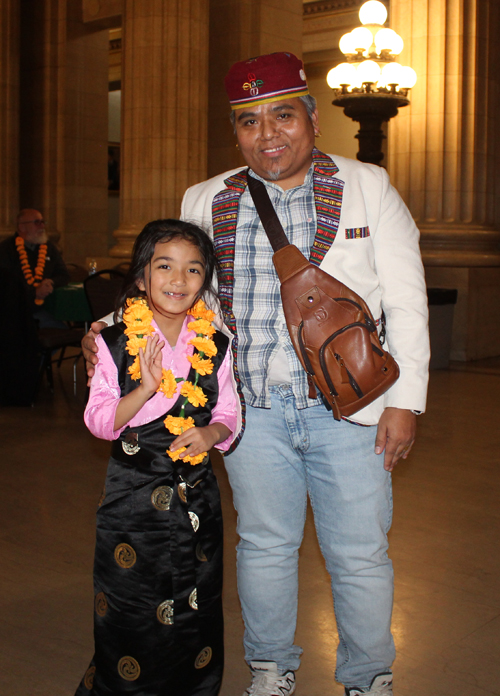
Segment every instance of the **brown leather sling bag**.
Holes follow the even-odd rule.
[[[316,387],[321,391],[325,405],[331,409],[336,420],[344,416],[349,417],[369,404],[390,388],[398,380],[399,368],[393,357],[382,348],[374,319],[365,301],[343,283],[310,263],[295,245],[289,243],[263,183],[247,174],[249,190],[274,252],[273,262],[281,283],[281,295],[287,327],[296,353],[308,377],[310,398],[317,398]]]

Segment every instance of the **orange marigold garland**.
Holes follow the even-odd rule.
[[[168,430],[173,434],[178,435],[187,430],[196,427],[193,418],[189,417],[188,418],[182,417],[175,417],[170,415],[165,419],[164,423]]]
[[[190,340],[189,343],[193,345],[198,351],[202,356],[212,357],[217,354],[217,349],[215,345],[211,339],[204,336],[199,336],[198,336]]]
[[[197,319],[204,319],[211,323],[215,317],[215,313],[211,310],[207,308],[202,300],[200,298],[191,309],[189,314]]]
[[[191,417],[185,417],[185,406],[189,403],[196,407],[203,406],[207,403],[207,397],[198,385],[199,376],[211,374],[214,367],[210,358],[217,354],[217,349],[211,337],[216,331],[211,324],[216,314],[207,308],[202,300],[198,300],[188,313],[194,317],[194,321],[188,323],[188,329],[196,332],[196,337],[187,342],[193,345],[199,353],[187,357],[196,373],[195,383],[174,376],[173,371],[163,369],[161,381],[157,391],[162,393],[169,399],[176,393],[178,382],[184,382],[179,393],[185,397],[178,417],[167,416],[163,423],[170,433],[177,435],[195,426],[194,421]],[[125,333],[128,338],[126,346],[127,352],[135,358],[134,363],[129,367],[128,372],[133,380],[141,380],[139,356],[139,348],[146,348],[147,338],[156,331],[152,325],[153,314],[149,308],[146,298],[142,297],[128,298],[123,315],[123,320],[126,326]],[[186,455],[183,460],[194,466],[205,459],[207,451],[195,456]],[[187,448],[183,447],[173,452],[167,449],[167,453],[175,462]]]
[[[21,268],[27,283],[34,286],[36,288],[41,284],[45,267],[47,252],[47,244],[43,244],[39,245],[37,262],[34,274],[32,273],[25,246],[24,239],[20,236],[15,236],[15,242],[20,260]],[[42,306],[45,300],[36,298],[34,303]]]
[[[186,397],[189,402],[196,407],[203,406],[207,403],[207,398],[202,389],[189,381],[185,381],[181,389],[181,395]]]
[[[207,375],[212,374],[213,370],[213,362],[209,359],[204,359],[200,357],[200,354],[196,353],[192,356],[187,356],[188,361],[190,362],[198,374],[203,375]]]

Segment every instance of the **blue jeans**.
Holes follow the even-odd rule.
[[[311,501],[319,543],[330,575],[339,637],[336,678],[346,686],[368,686],[377,673],[390,670],[395,654],[390,627],[393,598],[393,569],[387,554],[387,536],[392,516],[391,476],[383,468],[383,455],[374,455],[375,427],[361,427],[342,421],[337,423],[323,405],[297,410],[291,389],[285,385],[271,388],[272,409],[248,408],[246,430],[239,447],[225,461],[238,515],[238,586],[245,627],[245,657],[247,661],[263,659],[275,661],[281,671],[299,668],[302,649],[294,644],[298,594],[298,554],[303,535],[308,493]]]

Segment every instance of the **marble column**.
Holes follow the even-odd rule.
[[[19,210],[18,137],[19,101],[19,3],[15,0],[0,0],[0,102],[2,106],[2,112],[0,116],[0,240],[14,232],[16,224],[16,215]]]
[[[224,171],[244,164],[240,154],[236,149],[234,134],[228,116],[230,110],[224,87],[224,78],[233,63],[254,56],[280,51],[290,51],[302,57],[303,5],[302,0],[212,0],[210,4],[210,49],[208,175],[210,177]]]
[[[130,255],[134,239],[145,223],[153,219],[179,216],[182,196],[187,187],[206,178],[207,112],[209,79],[208,60],[208,0],[125,0],[123,5],[122,28],[122,129],[121,152],[120,226],[114,233],[118,243],[109,251],[112,257],[125,258]]]
[[[107,254],[108,198],[107,162],[108,136],[108,83],[109,31],[82,22],[80,2],[68,2],[66,35],[64,93],[65,97],[64,118],[64,205],[65,217],[64,244],[65,258],[86,265],[86,257],[96,257]]]
[[[40,209],[48,222],[49,235],[60,242],[66,261],[84,264],[86,257],[106,254],[107,248],[107,180],[108,32],[82,23],[80,0],[23,0],[21,12],[20,183],[20,206]]]
[[[20,192],[20,206],[38,208],[47,220],[49,234],[53,240],[58,240],[64,227],[64,88],[64,72],[66,33],[66,0],[24,0],[21,7],[20,92],[20,134],[19,157],[21,165],[19,174]]]
[[[431,248],[434,231],[443,245],[448,233],[450,245],[456,244],[455,257],[449,249],[448,263],[457,263],[460,246],[476,242],[483,247],[475,263],[483,264],[489,237],[494,241],[495,210],[495,162],[493,114],[499,78],[493,73],[499,54],[489,34],[489,25],[499,11],[487,0],[393,0],[390,24],[405,38],[405,50],[400,61],[410,64],[417,71],[418,82],[411,92],[411,106],[400,110],[398,117],[391,122],[389,167],[392,181],[404,197],[423,232],[424,242],[429,244],[428,261],[432,262]],[[470,257],[471,247],[462,251]]]
[[[457,359],[473,359],[500,354],[500,330],[497,326],[491,292],[500,280],[500,211],[496,202],[500,179],[495,161],[498,156],[499,71],[500,53],[498,45],[499,7],[495,0],[393,0],[391,4],[391,26],[404,38],[405,46],[400,62],[413,66],[419,78],[411,93],[411,106],[401,109],[389,127],[389,170],[392,182],[406,200],[421,232],[421,247],[429,286],[459,288],[459,299],[456,311],[452,356]],[[478,287],[488,288],[489,294],[479,292]],[[486,322],[476,320],[484,313]]]

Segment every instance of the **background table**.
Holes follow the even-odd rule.
[[[83,283],[71,283],[66,286],[55,288],[53,292],[47,297],[43,306],[49,312],[56,318],[62,321],[77,322],[83,322],[88,323],[92,321],[92,316],[84,290]]]

